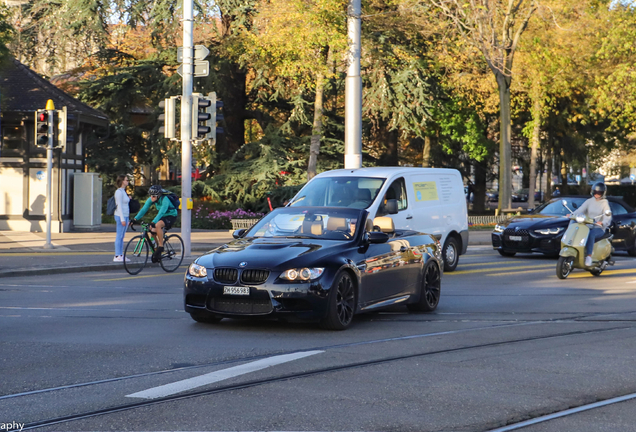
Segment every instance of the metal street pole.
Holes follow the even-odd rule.
[[[191,256],[191,212],[188,208],[188,203],[191,198],[192,125],[192,101],[193,79],[193,0],[184,0],[183,5],[184,14],[183,19],[183,82],[181,106],[181,130],[182,152],[181,187],[182,204],[181,215],[181,235],[184,242],[184,256]]]
[[[361,0],[350,0],[348,8],[348,31],[349,47],[347,75],[345,85],[345,168],[350,169],[362,168],[361,136],[362,132],[362,86],[360,74],[361,38]]]
[[[46,241],[43,248],[46,249],[52,249],[53,247],[51,240],[52,194],[52,169],[53,159],[54,121],[55,109],[53,101],[50,98],[47,102],[45,109],[47,110],[48,126],[47,160],[47,178],[46,201]]]

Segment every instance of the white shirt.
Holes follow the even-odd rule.
[[[120,188],[116,190],[115,195],[116,209],[113,216],[119,216],[121,220],[129,217],[129,203],[130,199],[126,193],[125,188]]]

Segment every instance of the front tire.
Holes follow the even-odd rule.
[[[516,254],[516,252],[510,252],[499,249],[498,250],[499,254],[504,257],[514,257]]]
[[[453,237],[448,237],[443,248],[442,254],[444,263],[444,271],[449,272],[454,271],[457,266],[459,258],[459,245],[457,240]]]
[[[330,330],[344,330],[350,326],[355,312],[356,304],[355,286],[351,276],[348,272],[344,271],[337,275],[331,288],[328,297],[328,305],[327,312],[321,323],[322,328]]]
[[[628,254],[631,256],[636,256],[636,234],[632,243],[632,247],[627,249]]]
[[[419,302],[407,305],[407,308],[411,311],[431,312],[435,310],[439,304],[441,289],[441,275],[438,267],[436,263],[431,261],[426,266],[424,270],[420,290],[420,297]]]
[[[557,262],[556,271],[558,279],[566,279],[569,275],[571,273],[574,260],[574,257],[566,257],[560,256]]]
[[[129,241],[125,249],[123,259],[124,268],[129,274],[134,275],[138,274],[145,266],[148,259],[149,250],[148,244],[143,235],[137,235]]]

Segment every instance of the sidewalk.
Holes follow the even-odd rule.
[[[99,231],[50,234],[54,249],[43,249],[46,239],[46,233],[35,233],[4,231],[0,231],[0,278],[5,277],[111,270],[118,270],[125,272],[122,264],[113,262],[114,252],[115,224],[104,224]],[[192,230],[191,237],[191,245],[192,257],[184,257],[184,264],[189,264],[193,258],[233,239],[231,233],[227,230]],[[138,232],[128,230],[124,239],[124,247]],[[173,228],[170,233],[180,233],[180,228]]]
[[[111,270],[125,272],[122,264],[113,262],[114,252],[115,225],[104,224],[99,231],[52,234],[51,239],[55,249],[43,249],[46,239],[46,234],[8,231],[0,231],[0,278],[9,277]],[[197,256],[227,242],[233,240],[231,233],[225,230],[191,230],[191,257],[185,257],[183,264],[188,264]],[[480,245],[491,245],[490,231],[469,231],[469,246]],[[138,233],[128,230],[124,240],[124,245]],[[180,229],[171,229],[170,233],[180,233]]]

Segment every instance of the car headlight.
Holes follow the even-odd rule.
[[[585,219],[585,216],[579,215],[577,216],[576,217],[576,222],[579,223],[584,223]]]
[[[504,231],[505,227],[502,226],[498,224],[496,226],[495,224],[494,232],[496,232],[500,233]]]
[[[550,228],[535,230],[535,233],[537,233],[545,235],[555,235],[559,233],[564,229],[560,227],[558,228]]]
[[[300,269],[290,269],[283,272],[280,276],[280,278],[285,280],[292,281],[297,281],[295,280],[303,281],[312,280],[316,279],[322,275],[324,271],[324,268],[302,268]]]
[[[191,276],[199,278],[207,277],[207,269],[203,266],[199,265],[195,263],[193,263],[188,267],[188,272]]]

